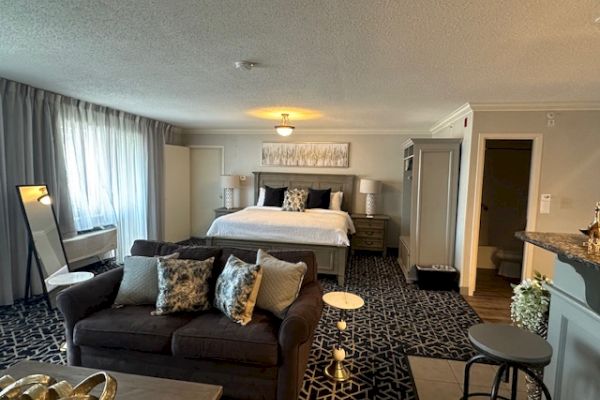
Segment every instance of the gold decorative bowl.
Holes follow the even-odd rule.
[[[117,382],[115,378],[105,372],[98,372],[88,377],[74,387],[66,381],[59,381],[47,375],[37,374],[27,376],[18,380],[8,375],[0,377],[0,400],[114,400],[116,396],[117,386]],[[95,396],[90,394],[95,387],[104,383],[100,397]]]

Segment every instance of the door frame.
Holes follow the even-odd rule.
[[[472,226],[471,225],[472,238],[470,247],[468,291],[469,296],[473,295],[476,287],[477,263],[479,240],[484,167],[486,149],[485,145],[487,140],[532,140],[532,144],[527,209],[527,218],[526,231],[532,231],[536,230],[537,220],[539,191],[541,172],[543,134],[539,133],[480,133],[478,137],[476,158],[475,181]],[[525,279],[533,274],[533,245],[525,243],[523,256],[522,273],[521,279]]]
[[[220,149],[221,151],[221,175],[225,175],[225,147],[220,145],[189,145],[190,151],[194,149]]]

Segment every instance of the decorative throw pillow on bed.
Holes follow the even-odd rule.
[[[231,255],[217,281],[215,291],[214,306],[220,310],[234,322],[244,325],[251,321],[253,311],[261,283],[263,272],[261,266],[244,262],[235,256]]]
[[[287,191],[287,187],[277,188],[273,188],[265,185],[265,195],[264,199],[263,206],[268,206],[281,207],[284,200],[285,192]]]
[[[302,189],[293,189],[285,192],[285,195],[282,207],[283,211],[304,212],[305,208],[305,205],[308,193]]]
[[[334,210],[340,211],[341,209],[342,202],[343,198],[343,192],[339,191],[337,192],[333,192],[331,193],[329,209]]]
[[[318,208],[325,209],[329,209],[331,197],[331,188],[323,190],[315,189],[310,188],[308,195],[306,209]]]
[[[256,306],[263,309],[271,312],[278,317],[283,319],[288,308],[295,300],[297,297],[305,275],[307,270],[307,266],[305,262],[292,263],[281,260],[269,254],[261,249],[259,249],[257,255],[257,264],[261,266],[263,272],[261,284],[256,303]]]
[[[175,259],[179,257],[179,253],[174,253],[168,256],[158,257],[130,256],[125,257],[124,262],[123,277],[119,287],[118,293],[114,302],[115,305],[140,305],[155,304],[158,294],[158,275],[157,270],[159,259]]]
[[[178,312],[189,312],[204,311],[210,309],[210,302],[208,297],[209,289],[209,279],[211,275],[214,261],[214,257],[202,261],[183,259],[159,259],[158,272],[159,292],[156,302],[156,310],[151,314],[156,315],[163,315]]]

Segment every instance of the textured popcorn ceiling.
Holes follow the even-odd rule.
[[[303,129],[427,130],[434,122],[466,102],[580,102],[600,100],[600,25],[593,22],[600,14],[600,3],[596,0],[484,0],[462,1],[440,0],[385,1],[313,0],[163,1],[127,0],[62,1],[0,0],[0,76],[69,95],[180,125],[197,128],[268,128],[274,123],[245,114],[250,109],[283,105],[316,109],[324,116],[296,124]],[[243,59],[255,61],[261,65],[250,72],[235,70],[232,62]]]

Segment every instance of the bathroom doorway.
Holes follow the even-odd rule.
[[[533,140],[487,139],[485,143],[485,154],[481,197],[479,231],[477,258],[477,272],[475,292],[479,294],[485,293],[496,294],[509,300],[511,295],[511,284],[521,281],[524,250],[524,244],[514,236],[515,232],[527,229],[527,220]]]

